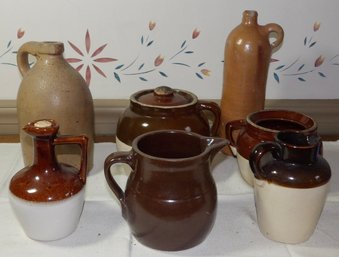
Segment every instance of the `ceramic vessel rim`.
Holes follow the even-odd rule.
[[[148,132],[140,135],[133,140],[132,145],[132,151],[134,151],[142,156],[146,157],[153,160],[159,160],[167,162],[175,162],[188,160],[192,160],[200,158],[206,154],[208,147],[205,148],[200,154],[189,157],[183,158],[168,158],[158,157],[145,153],[139,149],[138,144],[140,140],[144,137],[149,136],[149,135],[170,133],[177,134],[184,134],[186,135],[195,137],[199,139],[199,140],[203,139],[214,138],[212,137],[205,137],[193,132],[188,132],[181,130],[175,130],[165,129],[163,130],[157,130]]]
[[[194,105],[198,102],[198,99],[196,95],[191,92],[184,90],[178,89],[174,89],[173,87],[173,92],[178,93],[183,93],[191,96],[192,97],[192,101],[186,104],[170,106],[165,106],[157,105],[145,104],[140,102],[135,98],[139,95],[153,92],[155,90],[153,89],[149,89],[141,90],[136,92],[131,95],[130,100],[132,103],[137,104],[144,107],[149,107],[154,108],[165,109],[182,108]]]
[[[316,129],[317,125],[315,121],[310,117],[302,113],[288,110],[278,109],[266,109],[268,110],[264,110],[256,112],[255,112],[248,114],[246,118],[246,122],[256,129],[272,133],[277,133],[281,131],[272,129],[257,125],[256,123],[252,122],[251,117],[259,113],[279,112],[282,112],[300,115],[305,117],[312,121],[313,125],[311,127],[301,130],[302,132],[306,132],[313,131]]]

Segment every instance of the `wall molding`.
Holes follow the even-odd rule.
[[[266,100],[266,109],[284,109],[297,111],[310,116],[318,122],[319,132],[322,135],[339,135],[339,99],[301,99],[280,99],[276,100]],[[129,104],[129,100],[125,99],[124,100],[96,99],[94,100],[95,116],[95,129],[97,135],[114,135],[119,117],[123,111]],[[0,100],[0,135],[9,135],[18,134],[19,129],[16,114],[16,100]],[[221,100],[210,100],[219,103]]]

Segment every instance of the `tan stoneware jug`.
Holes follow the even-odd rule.
[[[56,240],[65,237],[73,232],[77,227],[83,208],[85,196],[87,153],[88,140],[86,136],[57,136],[59,127],[54,120],[49,120],[39,120],[28,123],[24,128],[25,133],[28,133],[33,139],[34,160],[32,165],[27,166],[19,171],[12,177],[9,187],[9,199],[12,207],[16,215],[26,234],[32,239],[45,241]],[[80,170],[70,165],[59,163],[56,158],[54,148],[62,144],[76,144],[80,146],[82,152],[80,165]]]
[[[51,118],[58,121],[60,128],[60,133],[64,135],[85,135],[89,138],[88,157],[88,171],[92,168],[93,164],[94,113],[92,96],[88,87],[81,75],[72,67],[71,67],[63,57],[64,47],[63,43],[57,42],[27,42],[20,47],[17,54],[17,62],[19,70],[23,77],[17,96],[17,110],[19,126],[21,128],[31,121],[40,119]],[[79,168],[81,149],[76,145],[64,145],[56,147],[56,152],[59,160],[63,162]],[[25,166],[33,163],[33,143],[32,138],[23,131],[20,131],[20,138]],[[35,64],[31,67],[30,56],[34,56],[36,60]]]
[[[257,218],[259,227],[263,235],[273,240],[285,243],[300,243],[308,240],[313,233],[317,224],[324,206],[331,176],[331,170],[327,161],[322,157],[321,153],[322,145],[320,137],[315,134],[308,134],[292,131],[284,131],[276,134],[275,141],[268,141],[257,145],[253,150],[250,157],[250,163],[254,176],[254,187]]]
[[[104,168],[107,183],[120,202],[123,216],[128,223],[135,238],[143,244],[156,249],[174,251],[190,248],[202,242],[209,233],[213,226],[216,214],[217,204],[217,195],[216,186],[210,171],[210,164],[216,153],[227,144],[227,140],[221,138],[205,137],[195,133],[178,130],[159,130],[142,134],[133,140],[131,152],[114,152],[106,158]],[[125,192],[121,189],[112,175],[110,167],[117,163],[125,163],[131,167],[132,171],[127,182]]]
[[[232,30],[228,36],[225,46],[224,59],[223,88],[221,102],[221,126],[220,132],[222,137],[225,137],[224,128],[227,122],[239,119],[244,119],[250,113],[264,109],[267,77],[272,51],[278,47],[282,43],[284,35],[283,29],[277,24],[271,23],[264,25],[259,25],[257,21],[258,14],[256,11],[244,10],[241,24]],[[269,36],[276,37],[274,41],[270,43]]]

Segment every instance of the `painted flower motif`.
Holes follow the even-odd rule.
[[[151,31],[155,28],[156,24],[156,22],[152,21],[150,21],[149,24],[149,30]]]
[[[192,39],[195,39],[200,35],[200,31],[196,28],[195,28],[192,33]]]
[[[164,59],[164,57],[160,55],[158,55],[154,61],[154,65],[155,67],[159,66],[163,63]]]
[[[203,69],[202,68],[201,73],[206,76],[210,76],[210,73],[211,71],[207,69]]]
[[[17,38],[19,39],[23,37],[25,33],[25,31],[21,28],[20,27],[17,31]]]
[[[313,31],[315,32],[319,30],[320,28],[320,24],[321,26],[320,22],[315,22],[313,26]]]
[[[106,78],[106,76],[104,72],[95,64],[93,63],[106,63],[115,61],[118,59],[106,57],[97,58],[97,57],[104,49],[107,45],[108,44],[105,44],[99,47],[91,53],[91,40],[89,31],[87,29],[86,33],[85,38],[85,46],[86,52],[81,51],[80,48],[73,44],[72,42],[68,41],[69,44],[74,51],[80,55],[80,58],[67,58],[66,60],[70,63],[80,63],[76,68],[76,69],[79,73],[83,67],[86,66],[85,71],[85,80],[88,86],[90,83],[92,75],[91,66],[95,71],[102,76]]]
[[[314,67],[318,67],[323,64],[323,63],[325,59],[323,56],[319,56],[316,60],[314,64]]]

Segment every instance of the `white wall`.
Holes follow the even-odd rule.
[[[189,90],[197,94],[199,98],[220,98],[221,93],[224,43],[229,32],[241,22],[242,12],[246,9],[258,10],[259,16],[258,20],[261,25],[273,22],[283,26],[285,33],[285,39],[281,48],[271,57],[277,60],[271,64],[268,76],[267,99],[299,98],[310,99],[339,98],[339,29],[338,31],[339,17],[336,13],[339,8],[339,1],[335,0],[318,1],[314,0],[287,0],[283,1],[265,0],[213,0],[209,1],[195,0],[62,0],[55,1],[36,0],[13,0],[1,2],[0,15],[0,99],[15,99],[21,78],[17,69],[15,51],[26,41],[62,41],[65,45],[65,57],[82,59],[77,63],[71,63],[74,67],[84,64],[80,72],[85,77],[85,66],[90,65],[91,75],[90,88],[95,99],[127,99],[134,91],[164,85]],[[85,37],[87,30],[90,37],[90,50],[88,55],[85,50]],[[72,42],[85,54],[82,58],[67,42]],[[104,57],[118,59],[110,62],[95,62],[94,59]],[[95,57],[90,57],[96,49],[105,44],[108,45]],[[154,61],[158,55],[164,58],[163,63],[154,67]],[[192,40],[192,33],[195,29],[201,32],[199,36]],[[107,76],[102,76],[93,68],[93,63]],[[321,56],[323,62],[315,67],[315,60]],[[149,22],[154,22],[154,28],[150,31]],[[315,22],[320,24],[319,29],[314,29]],[[19,29],[23,32],[18,38],[17,33]],[[273,76],[279,77],[279,84]],[[185,50],[175,56],[179,52],[187,46]]]

